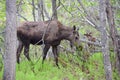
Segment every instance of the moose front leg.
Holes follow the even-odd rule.
[[[24,50],[24,54],[26,58],[30,61],[31,61],[30,57],[29,56],[29,44],[27,44],[26,46],[25,44]]]
[[[58,55],[57,46],[52,46],[52,49],[54,56],[56,63],[56,64],[58,67],[59,69],[58,60]]]

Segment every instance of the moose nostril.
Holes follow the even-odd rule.
[[[75,39],[78,39],[78,37],[75,37]]]

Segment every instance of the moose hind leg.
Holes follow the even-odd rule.
[[[19,45],[18,45],[16,57],[17,57],[17,62],[19,65],[20,61],[21,60],[19,60],[21,52],[23,48],[23,46],[22,42],[19,41]]]
[[[30,61],[31,61],[30,57],[29,56],[29,45],[25,45],[24,50],[24,54],[26,58]]]
[[[43,49],[43,57],[42,63],[43,65],[44,61],[46,58],[47,53],[50,47],[50,45],[45,45],[45,47]]]
[[[56,63],[57,67],[60,68],[58,64],[58,57],[57,46],[52,46],[52,49],[54,56]]]

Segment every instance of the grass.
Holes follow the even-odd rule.
[[[102,55],[101,53],[97,53],[89,57],[89,59],[85,62],[80,61],[80,59],[75,56],[74,56],[70,54],[69,56],[61,55],[60,54],[60,58],[62,61],[63,62],[59,61],[60,69],[57,68],[53,60],[45,60],[44,64],[42,66],[42,60],[40,59],[38,63],[34,64],[33,64],[29,62],[25,59],[18,65],[17,63],[16,68],[16,80],[105,80],[105,76],[104,71]],[[113,80],[120,80],[120,78],[116,72],[117,71],[113,72]],[[3,69],[3,65],[0,64],[0,80],[2,79]],[[33,60],[33,63],[37,62],[35,61],[37,60]],[[84,71],[83,69],[84,67]]]
[[[37,64],[33,65],[32,65],[29,63],[25,61],[23,62],[19,65],[17,65],[17,70],[16,74],[17,72],[16,79],[17,80],[64,80],[65,78],[71,80],[78,80],[78,79],[80,75],[78,76],[79,75],[74,76],[74,74],[72,70],[70,71],[68,70],[71,70],[67,68],[63,68],[61,65],[61,69],[59,69],[50,62],[49,61],[45,61],[45,62],[42,66],[41,61]],[[78,69],[74,70],[75,71]]]

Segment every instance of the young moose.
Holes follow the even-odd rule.
[[[57,46],[60,44],[61,40],[66,40],[70,41],[70,43],[71,47],[76,44],[80,45],[79,44],[79,34],[75,26],[73,26],[73,28],[65,26],[58,21],[56,20],[48,20],[50,21],[31,22],[27,22],[23,23],[20,27],[17,28],[17,36],[19,41],[19,45],[17,51],[17,62],[19,63],[20,54],[24,46],[24,54],[30,62],[30,60],[31,60],[29,56],[29,48],[30,44],[36,45],[35,44],[39,45],[43,44],[44,41],[45,46],[43,50],[43,59],[42,63],[43,63],[46,57],[48,51],[51,45],[52,47],[52,52],[53,52],[56,63],[56,64],[59,68],[58,63],[58,59]]]

